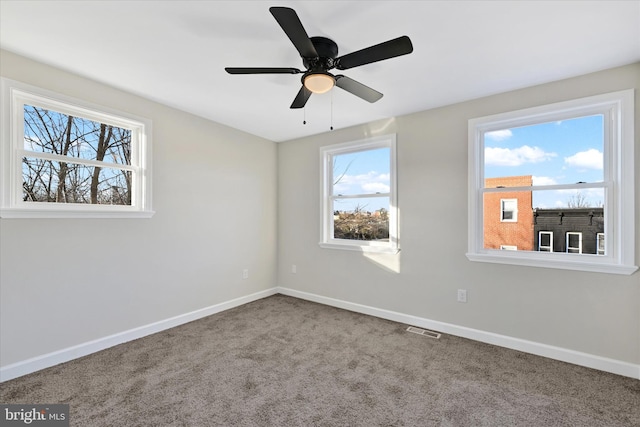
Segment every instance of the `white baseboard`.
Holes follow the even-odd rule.
[[[275,287],[266,290],[207,307],[143,326],[77,345],[15,363],[0,368],[0,382],[6,381],[78,358],[130,341],[168,329],[221,312],[254,301],[279,293]]]
[[[78,358],[136,339],[168,329],[279,293],[290,296],[356,312],[474,340],[587,367],[640,380],[640,365],[525,340],[405,314],[335,299],[282,287],[276,287],[249,295],[119,333],[8,365],[0,368],[0,382],[6,381]]]
[[[323,304],[406,324],[453,335],[545,357],[636,379],[640,379],[640,365],[540,343],[451,324],[363,305],[322,296],[282,287],[277,287],[277,292],[286,295]]]

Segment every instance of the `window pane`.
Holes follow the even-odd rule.
[[[571,119],[484,133],[484,165],[485,187],[490,188],[534,185],[538,186],[562,184],[574,184],[580,182],[590,183],[603,181],[604,119],[602,114]]]
[[[540,246],[543,247],[550,247],[551,245],[551,234],[549,233],[543,233],[541,232],[539,236],[540,240]]]
[[[131,205],[131,192],[132,172],[111,168],[101,168],[65,162],[59,162],[36,158],[23,158],[23,202],[46,202],[69,203],[115,205]]]
[[[24,105],[24,149],[30,151],[48,153],[84,159],[101,161],[125,165],[131,165],[131,131],[113,126],[78,117],[70,116],[54,111],[29,105]]]
[[[604,188],[582,190],[580,194],[572,190],[485,192],[484,197],[484,249],[499,249],[509,246],[517,247],[519,251],[573,252],[587,254],[598,254],[598,233],[604,233],[605,222],[603,202]],[[571,237],[567,240],[565,236],[572,232],[582,233],[581,251],[578,242],[579,237]],[[507,209],[517,199],[517,211]],[[536,208],[534,203],[553,206],[549,208]],[[568,241],[572,249],[567,250]],[[503,198],[509,196],[513,201]]]
[[[506,200],[501,200],[501,219],[504,221],[517,221],[517,199],[508,199]]]
[[[568,234],[568,246],[571,248],[576,248],[580,246],[580,239],[578,234],[577,234],[572,233]]]
[[[333,195],[379,194],[385,194],[390,192],[390,148],[380,148],[378,149],[366,150],[353,153],[341,154],[333,156]]]
[[[334,239],[389,241],[389,210],[390,206],[388,197],[378,197],[374,198],[335,199],[333,203],[333,209]]]

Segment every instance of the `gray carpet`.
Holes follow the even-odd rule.
[[[406,332],[405,325],[285,296],[277,295],[1,384],[0,403],[70,403],[71,426],[496,426],[640,426],[640,381],[447,335],[437,340]]]

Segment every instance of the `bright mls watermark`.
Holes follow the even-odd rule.
[[[44,427],[69,427],[69,404],[0,404],[0,425],[5,426],[22,426],[26,425]]]

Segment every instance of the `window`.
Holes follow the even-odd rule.
[[[501,199],[501,222],[517,222],[517,199]]]
[[[566,253],[582,253],[582,232],[566,232]]]
[[[538,238],[538,251],[549,252],[553,252],[553,232],[544,231],[540,231]]]
[[[149,147],[151,131],[151,121],[107,109],[8,79],[2,79],[2,170],[0,187],[1,195],[0,215],[4,218],[44,217],[148,217],[152,215]]]
[[[323,247],[364,251],[396,253],[399,249],[398,238],[398,220],[396,196],[396,134],[377,137],[343,144],[321,147],[320,151],[322,180],[321,201],[322,215],[321,239],[319,244]]]
[[[597,250],[597,254],[600,255],[604,255],[605,253],[605,238],[604,233],[597,233],[597,246],[596,244]]]
[[[634,90],[617,92],[469,120],[469,171],[468,258],[473,261],[488,262],[624,274],[631,274],[635,271],[634,222]],[[519,236],[518,251],[500,251],[496,241],[509,233]],[[579,235],[571,233],[581,229],[566,229],[574,221],[589,230],[588,251]],[[566,251],[554,252],[553,230],[567,236]],[[496,209],[492,204],[500,197],[502,221],[497,224],[488,219]],[[607,234],[607,239],[598,240],[596,252],[595,233]],[[516,197],[515,209],[509,200]],[[508,224],[518,217],[518,224]]]

